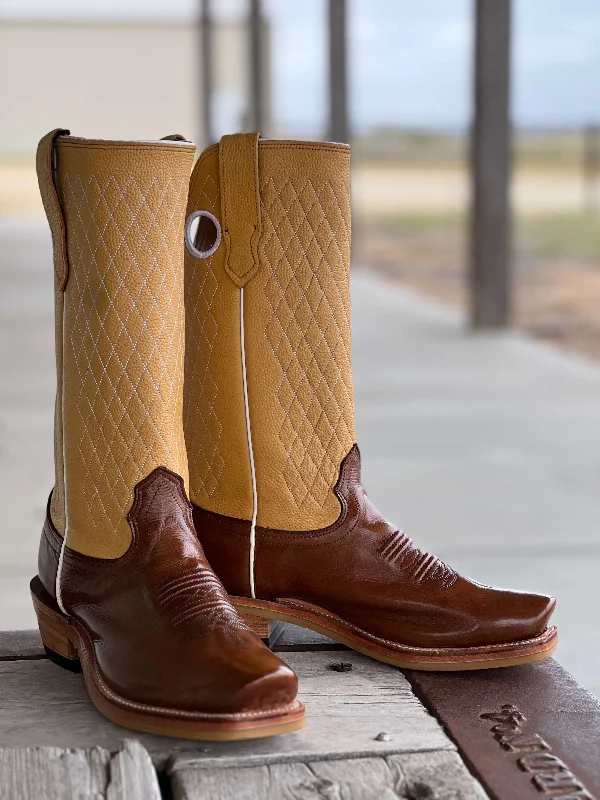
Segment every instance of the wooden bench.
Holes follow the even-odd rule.
[[[296,734],[240,743],[192,742],[129,732],[107,721],[90,705],[81,676],[64,671],[46,659],[37,632],[0,633],[0,800],[79,798],[143,800],[166,797],[181,800],[277,800],[284,798],[347,800],[407,798],[411,800],[481,800],[487,796],[508,800],[536,797],[600,798],[600,705],[554,662],[514,669],[472,673],[406,673],[356,654],[312,633],[290,626],[275,625],[268,641],[297,672],[308,715],[307,728]]]

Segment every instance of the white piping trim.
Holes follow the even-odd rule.
[[[65,331],[65,293],[63,290],[62,295],[62,366],[61,393],[62,443],[62,454],[63,462],[62,466],[65,528],[60,552],[55,584],[55,592],[57,603],[60,609],[64,614],[69,615],[62,602],[61,579],[65,549],[67,544],[68,528],[67,497],[65,458],[65,416],[64,412],[65,402],[65,360],[64,353]]]
[[[62,600],[62,595],[60,583],[65,549],[67,537],[66,522],[66,512],[65,514],[65,534],[64,534],[60,552],[58,565],[56,578],[55,591],[57,603],[61,611],[66,615],[68,615],[68,613],[64,607]]]
[[[250,463],[252,484],[253,510],[250,533],[249,578],[251,597],[256,599],[254,570],[255,562],[256,527],[258,502],[257,493],[257,485],[253,450],[248,393],[246,363],[244,324],[244,287],[240,288],[240,337],[244,401],[248,447]]]

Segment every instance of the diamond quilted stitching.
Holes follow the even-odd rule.
[[[186,305],[188,346],[187,350],[188,374],[193,375],[198,391],[194,393],[194,406],[190,406],[190,393],[186,392],[184,414],[189,438],[189,451],[194,453],[194,458],[189,460],[191,486],[202,486],[208,497],[212,496],[219,486],[224,470],[224,460],[220,450],[222,427],[216,412],[218,385],[214,377],[215,365],[213,359],[214,347],[218,333],[218,323],[213,309],[218,289],[218,280],[213,263],[213,256],[199,262],[186,255],[191,260],[192,268],[186,270]],[[213,212],[219,197],[219,187],[211,176],[207,176],[199,193],[198,208]]]
[[[313,503],[321,506],[335,481],[341,461],[354,441],[347,271],[343,250],[348,246],[349,234],[348,223],[332,183],[328,182],[316,189],[310,179],[299,184],[288,178],[279,186],[270,178],[261,185],[262,219],[261,256],[266,268],[265,292],[270,304],[272,315],[265,328],[265,334],[281,370],[276,396],[284,415],[278,432],[280,441],[289,455],[284,471],[283,479],[298,509]]]
[[[164,184],[154,177],[142,186],[133,176],[121,183],[114,176],[102,184],[94,175],[83,180],[78,174],[66,174],[63,191],[65,207],[69,209],[69,257],[77,268],[72,271],[72,296],[78,299],[65,347],[71,349],[79,383],[75,404],[80,434],[78,448],[86,479],[79,483],[89,514],[89,525],[118,525],[129,506],[133,485],[160,462],[184,474],[185,452],[182,429],[174,413],[180,398],[184,346],[182,308],[177,299],[180,294],[181,270],[174,246],[183,223],[187,182],[170,179]]]

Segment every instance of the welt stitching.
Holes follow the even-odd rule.
[[[186,159],[189,157],[191,148],[196,146],[190,144],[189,146],[182,143],[178,146],[159,144],[160,143],[152,144],[136,145],[128,142],[124,143],[116,141],[108,144],[104,144],[87,141],[82,142],[68,141],[62,138],[57,144],[60,149],[69,148],[101,150],[110,151],[115,149],[124,150],[131,150],[137,152],[151,152],[172,153],[177,159],[184,155]]]
[[[85,643],[86,654],[92,663],[95,682],[98,689],[108,698],[119,704],[145,712],[152,712],[166,715],[181,716],[192,718],[222,719],[241,718],[258,718],[271,715],[277,712],[282,712],[291,710],[300,704],[295,703],[285,706],[274,707],[263,711],[247,712],[240,712],[229,714],[223,714],[204,712],[193,712],[132,702],[127,700],[111,690],[106,684],[102,677],[94,648],[87,630],[79,621],[75,621],[74,626],[76,630],[80,631]]]
[[[329,145],[325,143],[309,143],[282,141],[260,141],[261,148],[277,150],[296,149],[318,152],[331,152],[336,153],[349,159],[351,152],[350,148],[345,145]]]
[[[253,176],[254,187],[253,196],[255,208],[255,219],[254,232],[251,238],[252,267],[243,274],[244,278],[249,273],[259,268],[259,255],[258,250],[260,241],[256,241],[254,251],[252,248],[252,240],[259,232],[261,210],[260,205],[260,191],[257,156],[258,158],[258,137],[256,137],[252,149],[253,171]]]
[[[395,649],[407,650],[419,653],[429,653],[433,650],[441,655],[452,654],[461,654],[465,652],[484,655],[491,650],[510,649],[523,644],[533,644],[545,638],[547,631],[535,637],[525,640],[519,640],[493,645],[469,646],[462,648],[422,648],[398,643],[371,634],[357,626],[344,620],[336,615],[330,614],[314,606],[308,606],[292,599],[285,599],[277,601],[279,605],[286,606],[311,613],[316,616],[330,619],[359,633],[368,639],[375,640]]]

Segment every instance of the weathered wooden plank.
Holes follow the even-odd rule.
[[[454,748],[437,723],[416,699],[400,671],[352,652],[343,653],[343,660],[353,664],[352,672],[340,673],[330,670],[331,663],[340,660],[340,654],[323,652],[284,653],[286,659],[299,675],[301,698],[307,706],[308,722],[305,729],[296,733],[262,740],[236,743],[210,742],[202,743],[164,738],[140,733],[135,735],[151,755],[155,764],[161,766],[174,754],[185,753],[185,759],[202,760],[205,765],[254,764],[282,761],[379,755],[399,752]],[[0,747],[53,746],[66,748],[100,746],[113,751],[120,748],[128,731],[111,723],[99,714],[90,703],[81,676],[66,672],[47,660],[0,663]],[[377,741],[375,737],[383,731],[389,735],[389,741]]]
[[[46,657],[39,633],[36,629],[29,631],[4,631],[0,633],[0,661],[9,660],[20,660],[42,658]]]
[[[61,748],[89,748],[97,746],[113,751],[121,748],[124,740],[131,732],[110,722],[97,712],[91,703],[84,685],[82,675],[69,673],[47,660],[31,661],[10,661],[0,663],[0,747],[55,746]],[[148,748],[157,764],[163,764],[174,749],[189,748],[192,742],[152,736],[148,734],[136,733],[136,737]]]
[[[469,771],[458,753],[446,751],[437,751],[429,753],[414,753],[387,757],[386,761],[391,770],[398,770],[402,777],[403,783],[400,796],[417,800],[467,800],[484,800],[488,797],[481,785]],[[517,800],[512,796],[509,800]]]
[[[310,799],[310,782],[312,777],[306,765],[299,763],[290,764],[222,769],[218,768],[206,770],[193,767],[175,770],[172,774],[171,785],[173,800],[254,800],[258,797],[262,800],[271,800],[276,790],[278,800],[290,798],[290,785],[297,787],[302,784],[306,797]],[[287,782],[286,786],[282,781],[283,775]]]
[[[321,634],[305,628],[288,623],[271,621],[266,642],[274,652],[279,652],[309,650],[348,650],[348,648]]]
[[[172,787],[174,800],[295,800],[322,800],[326,798],[333,800],[424,800],[485,800],[486,794],[464,765],[457,753],[445,751],[434,751],[426,753],[389,756],[385,758],[370,758],[266,765],[255,767],[204,770],[191,768],[179,770],[173,776]]]
[[[112,756],[108,750],[98,747],[87,749],[64,749],[53,747],[10,749],[0,749],[0,800],[79,800],[85,798],[96,800],[160,800],[161,796],[157,776],[149,756],[140,743],[134,740],[126,740],[121,750]]]
[[[124,747],[113,756],[110,766],[110,782],[107,788],[106,795],[107,800],[150,800],[161,800],[162,796],[155,771],[150,756],[139,741],[129,739],[124,742]]]
[[[60,800],[73,797],[105,797],[110,759],[110,752],[101,748],[71,751],[58,748],[44,747],[42,748],[0,749],[0,799],[5,800],[36,800],[41,797],[47,800]]]
[[[339,655],[326,652],[292,652],[281,654],[299,676],[300,686],[299,698],[307,705],[307,727],[297,733],[268,740],[238,743],[234,746],[221,743],[206,743],[200,753],[181,754],[173,764],[176,769],[191,765],[209,767],[253,765],[287,761],[376,756],[413,751],[453,748],[435,719],[427,714],[398,670],[350,651],[343,654],[343,660],[353,665],[351,671],[341,673],[331,670],[331,664],[341,661]],[[380,742],[376,737],[381,733],[387,733],[389,738]]]

